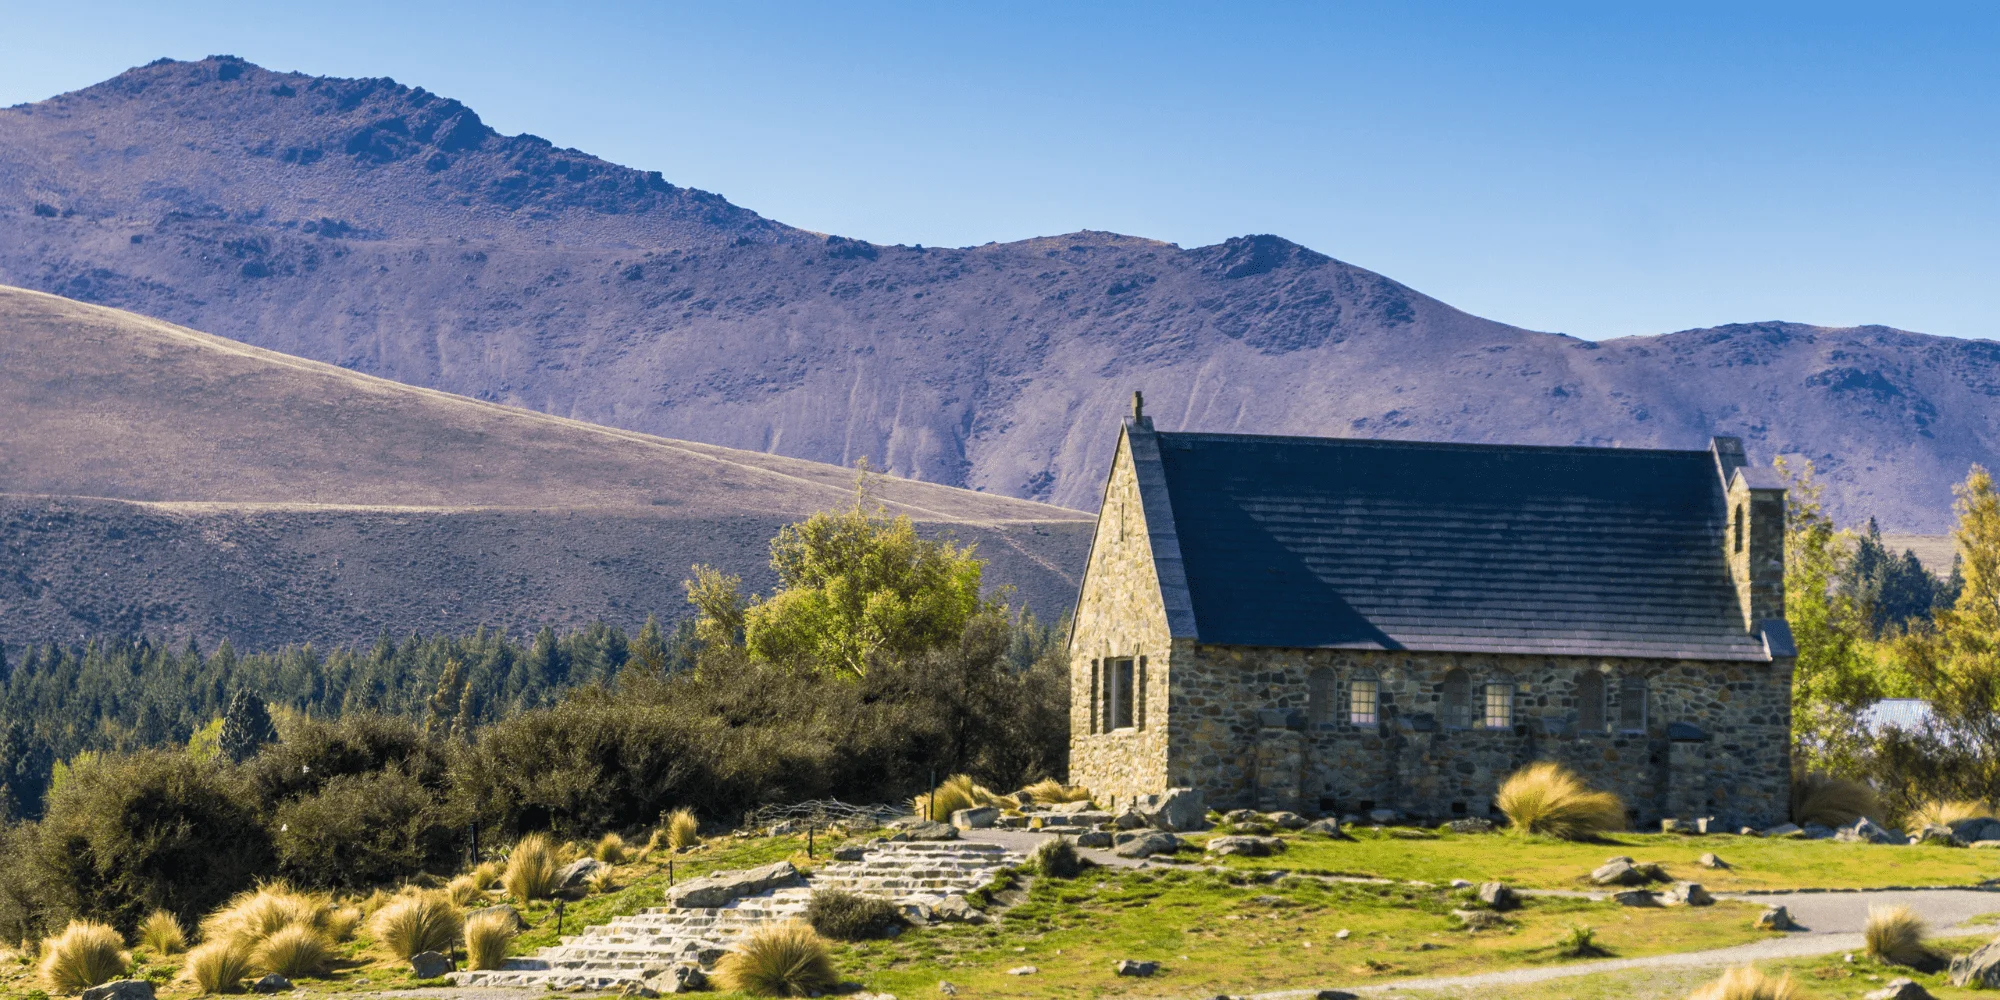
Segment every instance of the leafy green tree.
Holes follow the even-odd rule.
[[[443,736],[451,728],[455,716],[461,705],[465,683],[464,670],[457,658],[453,657],[447,659],[436,690],[427,706],[424,724],[425,735]]]
[[[1809,769],[1849,775],[1862,770],[1870,736],[1857,714],[1885,694],[1868,639],[1871,631],[1866,611],[1836,587],[1849,558],[1846,539],[1823,510],[1821,486],[1809,461],[1794,469],[1780,457],[1776,467],[1790,480],[1786,529],[1786,615],[1798,649],[1792,684],[1795,763]]]
[[[277,740],[277,733],[264,700],[240,689],[230,701],[219,736],[219,749],[230,761],[239,763],[252,757],[264,746]]]

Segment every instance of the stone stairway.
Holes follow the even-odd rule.
[[[650,985],[666,993],[673,985],[655,978],[691,964],[709,968],[737,938],[759,926],[801,917],[815,889],[832,888],[889,899],[908,910],[939,905],[947,896],[966,893],[987,883],[1003,868],[1023,860],[1000,845],[959,841],[919,841],[871,843],[858,860],[831,862],[794,884],[743,897],[717,907],[657,907],[589,928],[529,957],[508,960],[502,969],[452,973],[451,980],[461,986],[615,989],[631,984]]]

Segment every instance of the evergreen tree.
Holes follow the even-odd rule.
[[[277,740],[277,734],[264,701],[244,690],[239,690],[231,700],[224,716],[220,739],[220,751],[231,761],[240,763],[254,756],[264,746]]]
[[[652,675],[658,676],[666,673],[669,653],[656,615],[649,614],[639,634],[629,646],[628,662]]]
[[[436,690],[427,704],[424,731],[427,736],[443,736],[450,727],[462,700],[462,690],[465,686],[461,663],[454,657],[447,659]]]

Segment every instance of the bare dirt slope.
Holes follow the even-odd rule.
[[[1844,523],[1876,515],[1885,530],[1935,534],[1950,525],[1950,484],[2000,449],[2000,344],[1925,336],[1884,327],[1755,323],[1595,343],[1475,318],[1389,279],[1270,235],[1193,248],[1102,232],[963,248],[883,246],[790,228],[705,193],[528,136],[501,136],[460,103],[394,82],[273,73],[230,56],[143,66],[81,91],[0,111],[0,281],[124,308],[386,378],[633,430],[839,464],[867,455],[901,476],[1092,508],[1129,391],[1145,388],[1162,428],[1558,444],[1703,447],[1712,433],[1741,434],[1759,462],[1781,452],[1814,460]]]
[[[186,634],[251,643],[368,638],[378,631],[641,620],[649,610],[672,616],[684,611],[679,585],[694,561],[715,563],[767,587],[766,542],[780,524],[852,501],[854,473],[799,460],[668,440],[421,389],[253,347],[135,315],[20,289],[0,288],[0,614],[0,639],[63,638],[108,631]],[[922,482],[875,477],[873,494],[891,510],[981,546],[995,585],[1009,585],[1044,618],[1066,612],[1088,540],[1088,514]]]

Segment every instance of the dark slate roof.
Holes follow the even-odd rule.
[[[1709,451],[1478,445],[1192,433],[1159,433],[1128,423],[1155,549],[1177,557],[1159,565],[1175,633],[1214,644],[1747,660],[1768,660],[1762,637],[1747,633],[1724,557],[1724,493],[1716,459]],[[1164,513],[1172,528],[1154,527]]]

